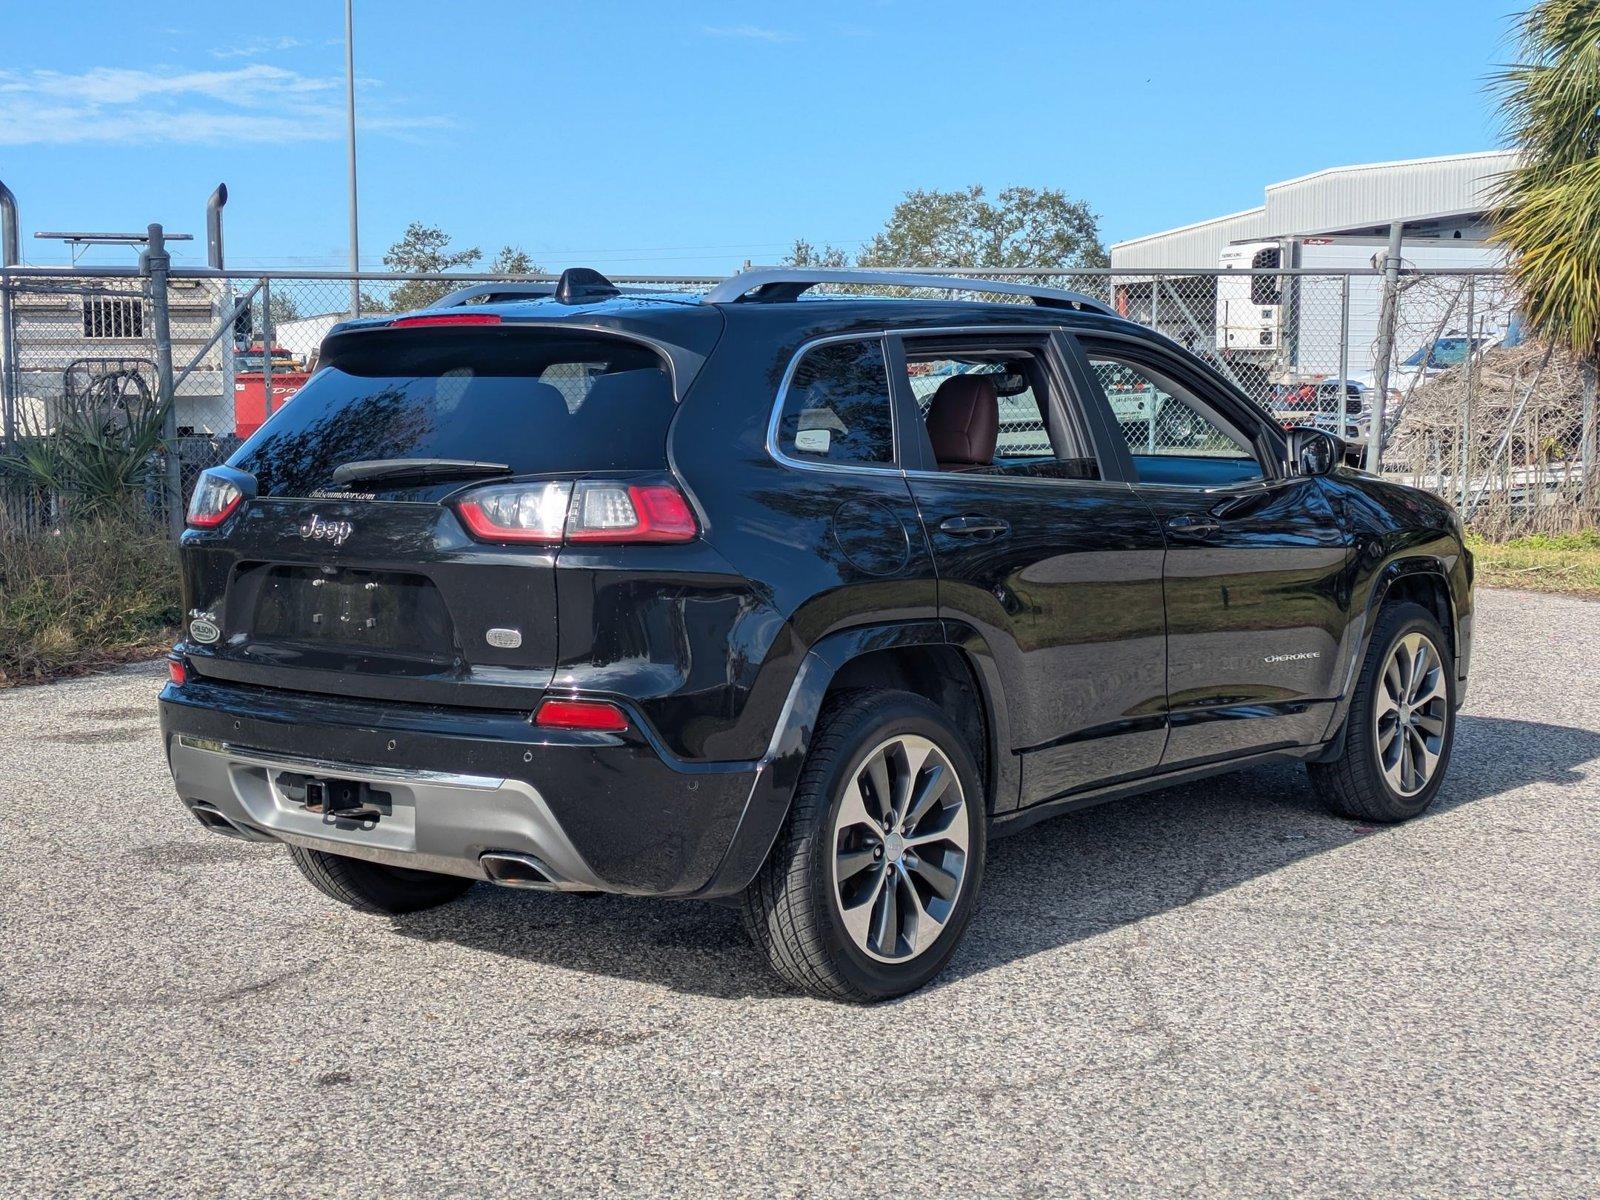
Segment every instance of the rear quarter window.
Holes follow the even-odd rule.
[[[800,359],[788,382],[778,420],[777,447],[784,456],[800,461],[844,465],[893,466],[893,426],[887,367],[879,339],[828,343],[811,349]]]

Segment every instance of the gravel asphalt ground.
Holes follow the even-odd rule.
[[[282,852],[208,835],[174,799],[153,714],[156,666],[0,695],[0,1196],[971,1195],[1596,1196],[1600,1178],[1600,605],[1543,595],[1482,592],[1476,665],[1451,776],[1431,814],[1402,828],[1369,828],[1323,815],[1296,767],[1263,768],[1071,815],[995,844],[981,907],[948,974],[918,996],[870,1009],[787,995],[764,971],[730,910],[709,905],[537,895],[479,886],[457,905],[401,920],[357,916],[312,893]]]

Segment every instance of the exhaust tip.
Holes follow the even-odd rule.
[[[508,852],[486,852],[480,856],[479,862],[489,880],[502,886],[542,890],[567,890],[571,885],[560,877],[538,858],[532,855]]]
[[[195,800],[184,801],[190,811],[204,827],[216,833],[249,841],[274,841],[271,837],[236,823],[210,804]]]

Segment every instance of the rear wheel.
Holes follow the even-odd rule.
[[[288,849],[292,859],[301,872],[320,892],[359,911],[375,913],[395,914],[418,911],[444,904],[461,896],[475,882],[468,878],[384,865],[292,845]]]
[[[1417,816],[1429,806],[1442,784],[1451,753],[1455,729],[1454,668],[1446,636],[1431,613],[1419,605],[1407,602],[1385,607],[1380,614],[1348,714],[1344,747],[1337,760],[1308,767],[1313,784],[1332,811],[1349,818],[1377,822],[1394,822]]]
[[[845,693],[831,700],[821,717],[788,818],[767,862],[744,896],[746,927],[777,973],[797,987],[828,998],[868,1002],[902,995],[930,981],[950,958],[971,915],[984,864],[986,819],[981,787],[972,756],[943,712],[921,697],[905,692],[875,690]]]

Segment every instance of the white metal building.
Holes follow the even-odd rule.
[[[1111,267],[1116,270],[1217,269],[1224,248],[1231,244],[1317,236],[1385,237],[1392,222],[1403,222],[1406,238],[1481,241],[1485,230],[1483,219],[1496,177],[1514,163],[1513,151],[1482,152],[1331,168],[1267,186],[1262,206],[1115,243],[1110,249]]]

